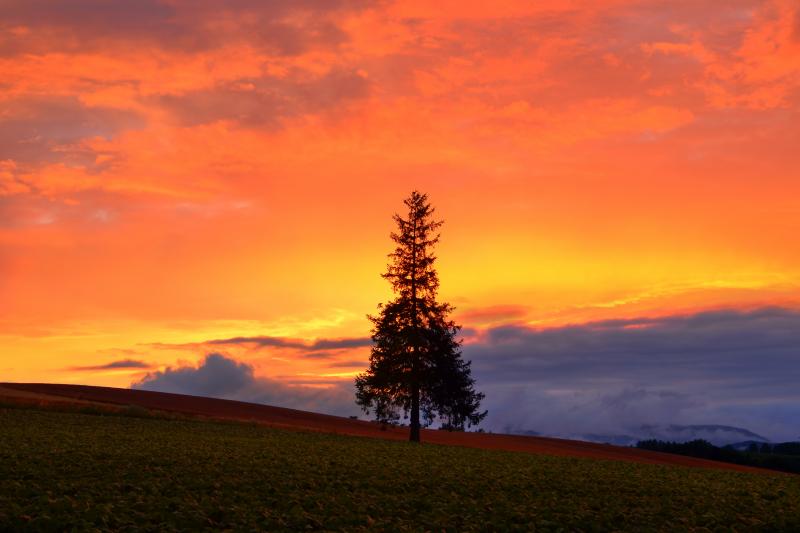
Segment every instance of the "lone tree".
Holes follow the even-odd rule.
[[[439,280],[434,265],[433,247],[439,242],[438,228],[444,223],[433,219],[434,210],[428,202],[427,195],[415,191],[403,202],[409,210],[406,219],[396,213],[393,217],[398,229],[390,235],[396,246],[383,277],[391,283],[395,298],[387,303],[378,305],[379,315],[367,317],[373,322],[372,337],[373,342],[369,369],[356,377],[356,401],[366,413],[374,412],[376,419],[382,422],[398,421],[400,410],[407,419],[410,413],[410,441],[420,442],[421,413],[426,427],[438,418],[445,429],[462,430],[465,425],[476,425],[487,415],[486,411],[479,413],[480,403],[485,395],[474,390],[475,381],[471,376],[471,362],[462,360],[460,346],[462,341],[455,339],[461,327],[447,317],[455,309],[449,304],[436,302]]]

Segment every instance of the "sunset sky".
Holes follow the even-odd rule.
[[[413,188],[427,193],[445,223],[438,252],[442,300],[455,304],[479,389],[487,392],[487,427],[550,433],[627,432],[638,424],[728,424],[786,440],[800,435],[800,52],[800,8],[795,0],[551,1],[233,0],[224,4],[207,0],[4,0],[0,2],[0,381],[81,383],[125,387],[133,385],[254,400],[353,415],[352,377],[367,367],[370,325],[365,316],[392,295],[381,275],[391,246],[392,217]]]

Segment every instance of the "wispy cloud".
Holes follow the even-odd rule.
[[[291,338],[268,336],[245,336],[222,339],[213,339],[188,345],[188,346],[201,345],[221,345],[225,346],[248,345],[260,347],[270,347],[287,348],[309,353],[358,348],[370,346],[372,341],[369,337],[362,337],[331,339],[319,339],[309,342]]]
[[[130,359],[123,359],[99,365],[83,366],[74,366],[69,368],[69,370],[78,371],[95,371],[127,369],[136,370],[148,369],[153,368],[154,365],[143,361]]]

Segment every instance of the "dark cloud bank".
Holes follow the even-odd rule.
[[[543,330],[515,326],[499,327],[487,331],[480,342],[465,347],[465,355],[473,360],[474,373],[485,391],[493,429],[506,430],[534,430],[547,435],[646,436],[691,438],[690,432],[669,426],[721,424],[746,428],[774,440],[798,439],[800,429],[800,313],[786,309],[770,308],[747,312],[727,310],[653,319],[615,320]],[[699,434],[709,438],[708,429],[698,428]],[[713,440],[726,440],[721,429]]]
[[[483,427],[491,431],[524,432],[624,443],[647,437],[682,439],[703,438],[720,443],[764,437],[774,440],[795,440],[800,434],[800,313],[788,309],[770,308],[747,312],[724,310],[684,316],[615,320],[540,330],[519,326],[501,326],[484,331],[479,340],[464,347],[465,357],[473,361],[473,371],[490,413]],[[239,399],[344,415],[356,414],[351,383],[346,381],[329,390],[289,386],[281,382],[254,377],[252,367],[217,354],[208,355],[198,368],[178,368],[150,374],[134,387],[147,389]],[[264,345],[276,345],[273,339]]]

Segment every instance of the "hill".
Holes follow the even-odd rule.
[[[77,402],[83,405],[134,406],[146,409],[216,419],[254,422],[280,428],[315,431],[392,440],[408,440],[408,429],[400,427],[382,427],[376,423],[278,407],[228,400],[139,390],[64,384],[2,383],[0,387],[0,399],[4,398],[53,404]],[[633,462],[755,472],[763,471],[749,467],[626,447],[547,437],[432,430],[423,430],[423,442],[436,444],[574,457],[628,461]]]
[[[595,442],[599,442],[625,446],[635,446],[639,441],[648,440],[656,440],[672,442],[687,442],[695,440],[704,440],[718,446],[723,446],[744,441],[764,443],[770,440],[747,429],[733,426],[708,424],[700,425],[684,425],[670,424],[668,425],[642,425],[637,428],[629,428],[629,434],[612,434],[608,435],[598,434],[581,434],[580,439]]]
[[[124,530],[181,531],[213,530],[324,531],[553,531],[800,530],[800,477],[785,475],[756,475],[749,473],[448,446],[412,445],[387,439],[361,438],[322,432],[279,429],[260,424],[175,418],[156,418],[128,408],[113,412],[82,399],[85,410],[102,416],[32,406],[0,407],[0,531]]]

